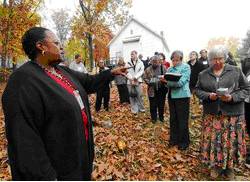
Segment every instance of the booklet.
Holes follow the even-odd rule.
[[[175,81],[175,82],[179,81],[182,75],[179,73],[165,73],[164,78],[168,81]]]

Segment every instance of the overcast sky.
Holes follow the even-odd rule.
[[[133,6],[130,11],[130,14],[157,32],[164,31],[164,34],[171,51],[178,49],[182,50],[187,53],[192,50],[199,50],[206,47],[207,43],[210,38],[223,36],[226,37],[234,36],[235,37],[244,38],[248,29],[250,29],[250,1],[248,0],[133,0]],[[79,6],[78,0],[45,0],[46,6],[48,9],[67,8],[73,12],[76,6]],[[49,13],[46,13],[47,21],[43,23],[51,28],[53,25],[49,20]]]

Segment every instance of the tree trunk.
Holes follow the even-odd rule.
[[[92,35],[89,33],[87,33],[88,45],[89,49],[89,53],[90,67],[90,71],[92,72],[94,64],[93,55],[93,44]]]

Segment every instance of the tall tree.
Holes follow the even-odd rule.
[[[67,39],[68,34],[69,35],[71,23],[71,18],[69,16],[68,10],[66,9],[59,9],[61,10],[53,11],[52,15],[52,19],[55,25],[55,27],[57,31],[57,35],[63,45]]]
[[[40,17],[36,13],[39,6],[43,1],[41,0],[4,0],[3,4],[0,7],[0,28],[1,32],[0,37],[0,45],[2,48],[1,59],[1,66],[6,68],[6,63],[7,57],[15,58],[12,60],[16,60],[17,57],[23,55],[21,43],[21,38],[25,31],[30,28],[40,23]]]
[[[109,36],[110,30],[115,29],[120,26],[124,24],[128,17],[128,10],[131,5],[131,0],[123,0],[125,1],[119,0],[79,0],[81,11],[76,16],[73,28],[74,34],[80,38],[86,38],[88,42],[89,56],[90,61],[91,65],[91,71],[93,67],[93,37],[105,45],[107,45],[106,41]]]
[[[75,53],[76,54],[80,54],[84,60],[88,60],[87,44],[86,40],[80,40],[74,37],[71,37],[65,44],[65,49],[64,47],[65,53],[65,55],[67,59],[74,60]]]

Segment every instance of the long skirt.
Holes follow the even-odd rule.
[[[207,164],[211,167],[219,167],[223,169],[232,169],[235,164],[239,164],[245,161],[246,151],[245,134],[245,121],[244,116],[234,116],[212,115],[205,115],[204,117],[203,124],[201,146],[201,155],[203,162]]]

